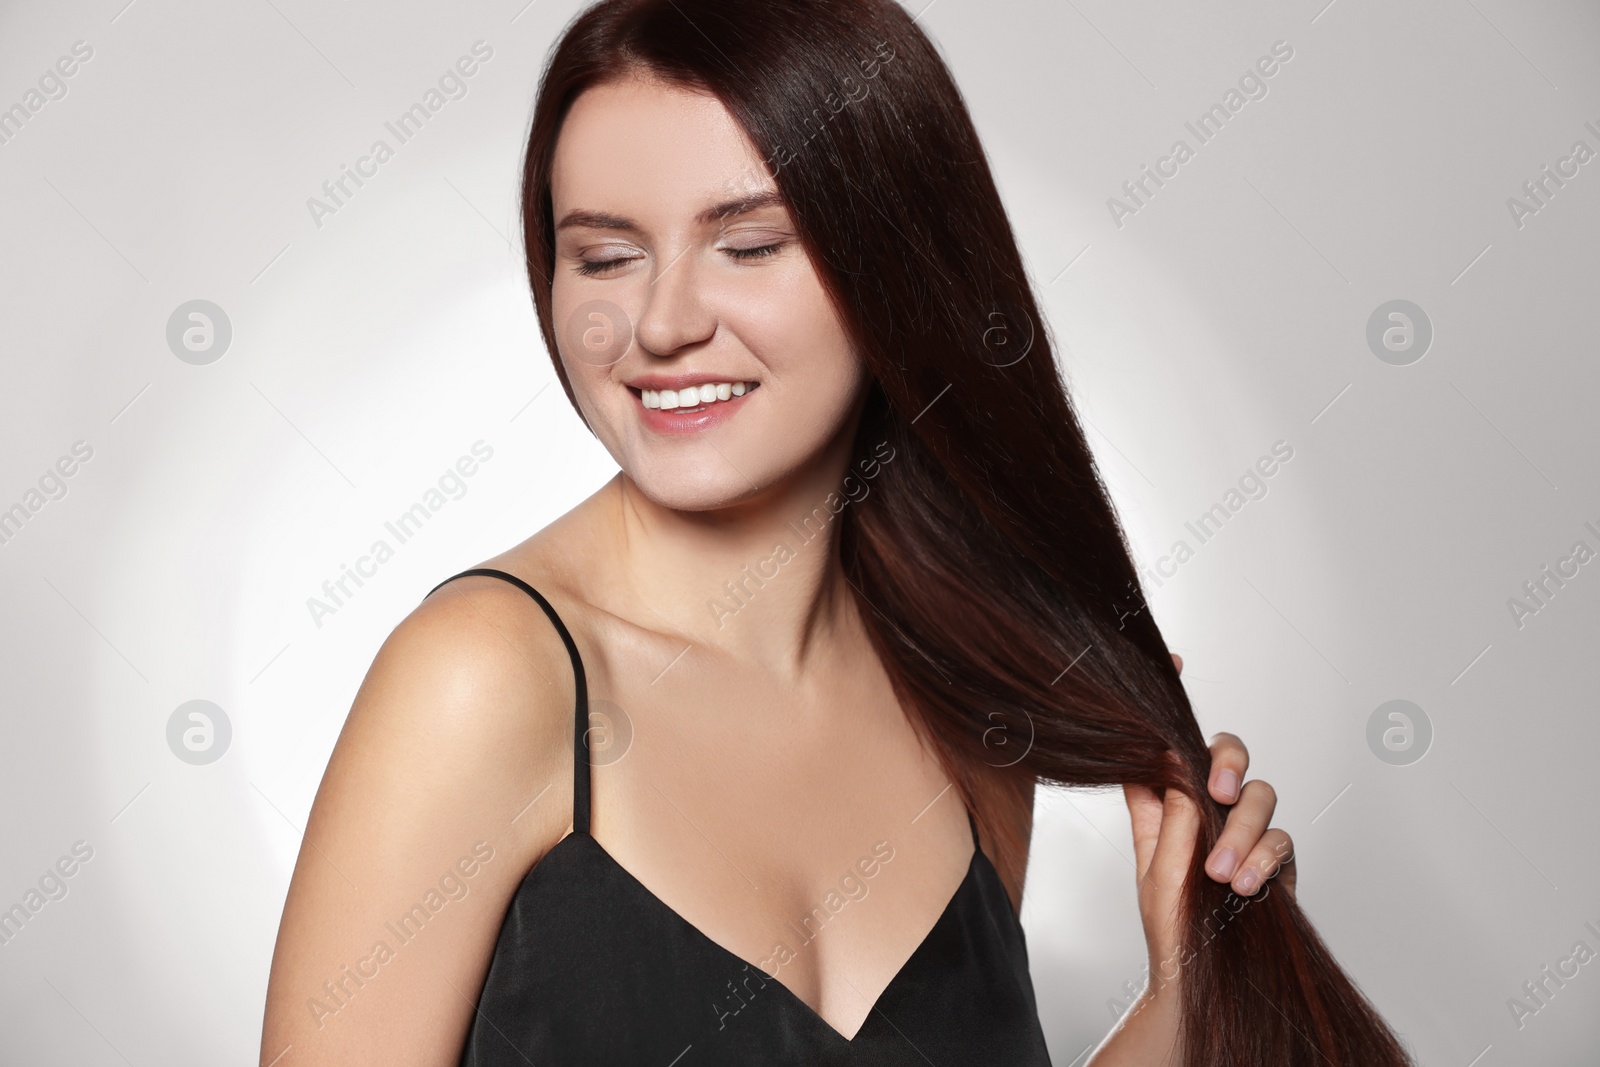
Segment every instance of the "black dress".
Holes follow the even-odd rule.
[[[476,568],[454,576],[487,575],[515,584],[535,600],[554,624],[570,656],[576,680],[574,826],[526,875],[509,904],[463,1052],[462,1067],[700,1067],[773,1064],[955,1067],[959,1065],[1050,1066],[1029,972],[1025,936],[997,872],[982,851],[970,810],[974,849],[967,873],[934,926],[880,995],[857,1034],[848,1039],[782,983],[714,942],[644,887],[591,836],[587,683],[576,644],[548,600],[521,579],[499,570]]]

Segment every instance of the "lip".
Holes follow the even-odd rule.
[[[633,395],[633,402],[645,427],[660,435],[679,435],[701,433],[724,423],[738,413],[752,396],[759,392],[760,384],[756,383],[743,395],[687,410],[680,408],[668,410],[644,408],[642,396],[642,389],[671,389],[677,391],[699,385],[748,380],[732,376],[722,376],[700,373],[677,375],[641,375],[623,383]]]

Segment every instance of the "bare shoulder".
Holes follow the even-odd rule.
[[[393,731],[415,730],[450,745],[454,740],[470,750],[496,738],[534,740],[541,734],[570,737],[575,691],[573,668],[561,638],[541,607],[520,587],[497,577],[472,575],[454,578],[429,595],[388,635],[357,695],[350,717],[359,730],[368,717]]]
[[[422,804],[473,805],[484,822],[503,815],[507,823],[533,796],[524,794],[530,786],[536,791],[570,769],[575,690],[573,670],[562,641],[540,607],[516,585],[486,575],[455,578],[431,594],[395,627],[383,644],[357,693],[327,773],[335,779],[349,769],[363,776],[385,767],[404,781],[394,783]],[[540,818],[531,825],[545,825],[547,838],[558,837],[565,820]]]
[[[288,894],[269,980],[262,1062],[292,1043],[301,1063],[350,1063],[350,1057],[396,1064],[442,1062],[458,1055],[507,905],[527,871],[570,826],[575,692],[573,669],[564,644],[538,604],[516,585],[484,575],[457,578],[427,596],[385,639],[356,694],[313,804]]]

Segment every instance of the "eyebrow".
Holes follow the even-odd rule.
[[[764,190],[717,204],[700,213],[695,221],[703,226],[768,207],[785,206],[782,198],[776,190]],[[556,231],[577,227],[639,232],[642,228],[633,220],[610,212],[575,209],[566,213],[557,224]]]

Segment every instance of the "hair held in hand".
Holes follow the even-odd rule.
[[[1243,907],[1201,869],[1224,824],[1224,810],[1207,795],[1210,752],[1138,584],[1136,568],[1065,388],[997,188],[967,109],[942,59],[908,14],[891,0],[607,0],[580,13],[554,48],[533,118],[524,178],[524,222],[529,274],[547,349],[557,353],[550,284],[554,246],[549,167],[565,110],[582,90],[636,71],[715,95],[743,126],[776,185],[874,383],[856,440],[860,455],[886,440],[895,451],[870,493],[841,517],[842,558],[874,644],[914,725],[930,738],[998,851],[1022,849],[1018,828],[985,818],[981,781],[1004,774],[1066,786],[1095,787],[1133,783],[1187,794],[1202,810],[1200,837],[1185,889],[1181,1042],[1186,1065],[1379,1067],[1411,1063],[1400,1042],[1341,968],[1289,893],[1265,892]]]

